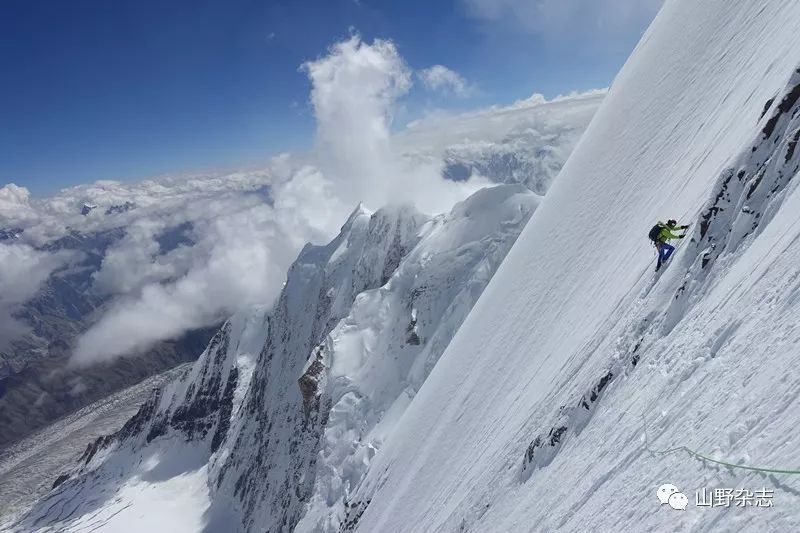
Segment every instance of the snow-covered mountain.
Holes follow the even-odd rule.
[[[187,376],[158,391],[116,435],[101,438],[89,446],[76,470],[60,477],[54,491],[10,529],[78,530],[85,527],[142,529],[169,520],[164,514],[179,513],[172,531],[215,530],[337,530],[358,511],[349,497],[382,446],[541,199],[521,185],[504,185],[479,191],[448,214],[430,218],[409,207],[388,207],[371,214],[361,206],[352,214],[337,237],[326,246],[306,246],[288,273],[286,284],[275,307],[235,316],[221,328]]]
[[[357,209],[330,245],[306,247],[292,267],[276,307],[234,317],[223,326],[188,375],[156,393],[117,435],[101,438],[87,449],[81,465],[58,480],[57,487],[10,530],[334,531],[699,531],[800,531],[800,481],[790,474],[739,467],[796,470],[800,447],[792,432],[798,424],[800,274],[800,195],[798,188],[800,121],[800,5],[786,0],[728,2],[668,0],[622,71],[556,182],[511,246],[540,197],[516,185],[481,191],[446,215],[431,220],[409,208]],[[670,216],[693,225],[668,267],[656,275],[647,232],[656,221]],[[657,488],[671,482],[688,496],[685,511],[658,503]],[[723,496],[705,507],[700,495],[717,489]],[[766,497],[733,500],[746,492]]]

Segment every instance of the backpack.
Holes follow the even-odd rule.
[[[658,244],[659,240],[659,236],[661,232],[663,224],[659,223],[652,227],[648,234],[648,239],[654,243],[654,244]]]

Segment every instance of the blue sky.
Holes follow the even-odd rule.
[[[239,0],[69,0],[5,0],[0,7],[0,68],[5,82],[0,86],[0,184],[13,181],[37,194],[50,194],[63,187],[103,179],[133,179],[173,172],[243,165],[263,161],[275,153],[308,149],[313,142],[314,120],[308,105],[309,81],[298,66],[325,53],[328,47],[356,30],[368,41],[377,38],[391,39],[411,68],[422,69],[439,63],[459,73],[476,90],[467,98],[431,93],[418,82],[404,102],[406,120],[436,108],[457,110],[512,102],[538,91],[549,97],[565,92],[608,86],[656,11],[657,0],[463,0],[427,1],[325,0],[271,1]]]

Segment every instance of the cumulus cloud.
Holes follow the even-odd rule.
[[[0,188],[0,205],[3,209],[27,207],[30,196],[29,191],[25,188],[12,183]]]
[[[407,93],[411,86],[411,73],[392,42],[377,40],[370,46],[362,42],[359,36],[355,35],[348,40],[334,44],[327,55],[302,65],[312,84],[311,101],[317,123],[316,146],[319,163],[336,182],[339,195],[349,199],[363,200],[371,204],[381,204],[384,198],[375,197],[379,183],[385,179],[387,162],[391,163],[390,127],[396,99]]]
[[[473,87],[457,72],[442,65],[435,65],[418,72],[418,76],[421,80],[426,88],[432,91],[440,92],[446,95],[454,95],[460,97],[466,97],[471,96],[475,92]]]
[[[398,98],[406,94],[411,86],[411,72],[391,41],[376,40],[371,44],[364,43],[358,35],[353,35],[348,40],[335,44],[323,58],[303,64],[303,69],[312,81],[311,101],[317,121],[316,152],[319,166],[332,182],[340,198],[350,205],[361,200],[370,207],[381,206],[390,202],[410,202],[425,212],[434,213],[446,211],[456,202],[488,183],[478,180],[462,183],[454,183],[441,178],[441,163],[410,162],[402,157],[396,146],[391,131],[392,119]]]
[[[101,268],[94,276],[94,289],[101,294],[108,295],[137,293],[143,287],[151,283],[172,279],[187,272],[197,258],[190,252],[191,248],[182,245],[161,255],[158,236],[167,229],[166,221],[158,218],[143,218],[134,221],[126,226],[124,237],[107,250],[102,262]]]
[[[467,12],[474,17],[514,28],[552,40],[587,39],[599,39],[612,40],[642,31],[660,8],[664,0],[462,0]]]
[[[0,188],[0,222],[9,230],[8,226],[15,228],[19,228],[38,224],[40,221],[40,217],[35,208],[30,205],[30,193],[26,188],[10,183]]]
[[[122,227],[122,237],[113,237],[110,247],[91,250],[102,255],[102,262],[91,277],[91,290],[106,301],[87,333],[77,341],[74,362],[89,363],[144,350],[155,341],[173,338],[192,328],[209,325],[254,302],[269,303],[281,287],[287,267],[305,241],[323,239],[318,221],[301,219],[303,210],[290,211],[273,205],[273,195],[282,194],[282,205],[290,201],[292,190],[283,193],[300,164],[283,154],[263,169],[167,177],[136,183],[101,182],[69,188],[50,198],[32,199],[23,188],[8,185],[0,191],[0,199],[13,198],[15,204],[5,203],[0,210],[0,228],[21,228],[23,233],[2,247],[0,282],[0,339],[7,343],[23,332],[18,322],[10,320],[12,311],[35,294],[45,279],[58,267],[72,259],[77,267],[82,256],[52,250],[70,247],[72,231],[99,242],[103,239],[92,237]],[[86,216],[80,215],[80,206],[86,201],[100,206]],[[182,231],[176,242],[164,244],[177,229]]]

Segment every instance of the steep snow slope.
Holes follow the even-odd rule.
[[[291,269],[276,308],[235,317],[224,325],[186,377],[158,391],[116,435],[99,439],[86,450],[80,466],[20,521],[7,527],[12,530],[141,530],[153,526],[152,517],[161,513],[172,531],[290,530],[296,528],[338,530],[350,507],[348,496],[360,482],[375,451],[379,449],[539,202],[539,197],[518,184],[482,190],[455,207],[451,213],[430,219],[407,207],[390,207],[371,214],[361,207],[354,212],[337,238],[325,246],[306,246]]]
[[[351,500],[358,509],[348,526],[359,531],[513,531],[800,530],[800,478],[720,467],[684,453],[652,454],[645,448],[643,416],[647,422],[651,448],[662,450],[680,445],[730,463],[793,469],[800,467],[800,442],[792,436],[800,420],[798,407],[800,336],[797,320],[800,303],[800,194],[797,189],[800,76],[800,3],[779,0],[738,2],[674,0],[666,4],[615,81],[608,96],[556,182],[372,464],[366,478]],[[657,278],[646,234],[655,221],[673,216],[695,223],[666,272]],[[695,492],[703,488],[761,489],[774,489],[774,508],[695,506]],[[655,491],[663,483],[673,483],[687,494],[690,506],[683,512],[659,505]]]

